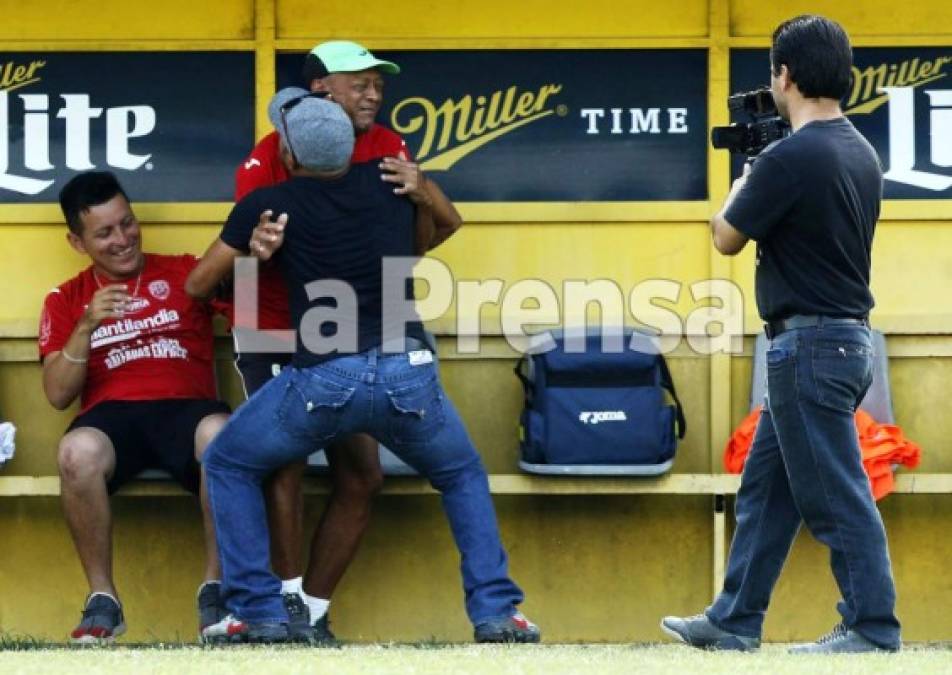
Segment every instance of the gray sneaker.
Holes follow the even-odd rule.
[[[792,654],[825,654],[848,653],[888,652],[897,652],[899,648],[886,648],[874,643],[855,631],[847,628],[844,624],[840,623],[829,633],[821,637],[816,642],[794,646],[787,651]]]
[[[760,638],[742,636],[724,631],[715,626],[704,614],[684,618],[671,616],[664,617],[661,623],[661,628],[666,634],[691,646],[704,649],[721,650],[750,651],[758,649],[760,645]]]

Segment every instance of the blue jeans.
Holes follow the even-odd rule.
[[[287,622],[287,617],[280,593],[281,583],[269,569],[269,540],[261,482],[272,470],[309,455],[315,447],[324,447],[337,436],[361,431],[371,434],[424,476],[439,493],[460,555],[466,608],[473,625],[492,619],[511,616],[524,596],[508,575],[508,562],[500,538],[485,469],[455,409],[443,391],[434,362],[412,365],[407,354],[382,354],[374,349],[357,355],[345,356],[305,369],[286,368],[242,405],[212,442],[204,455],[205,475],[221,561],[223,588],[229,609],[239,618],[251,622]]]
[[[736,523],[723,589],[705,614],[719,628],[742,636],[759,637],[770,596],[802,521],[816,539],[831,549],[831,568],[842,597],[837,607],[844,624],[878,645],[891,648],[900,645],[900,625],[894,613],[896,596],[884,527],[862,465],[854,414],[872,380],[872,349],[868,327],[827,322],[817,327],[790,330],[773,338],[767,353],[767,400],[743,473],[735,507]]]

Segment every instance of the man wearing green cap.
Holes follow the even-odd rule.
[[[312,540],[307,570],[302,579],[300,553],[303,536],[301,478],[307,464],[300,462],[275,472],[266,485],[273,570],[282,580],[282,590],[290,618],[302,630],[300,616],[306,616],[317,642],[333,640],[326,617],[331,595],[352,560],[369,521],[372,500],[383,484],[377,442],[365,434],[346,436],[325,449],[334,489]],[[382,103],[384,74],[399,74],[398,65],[377,58],[363,46],[349,41],[327,41],[316,46],[306,57],[303,74],[310,92],[327,92],[327,98],[338,103],[352,120],[356,137],[351,163],[379,160],[383,180],[394,184],[394,193],[407,195],[416,205],[430,208],[436,228],[428,247],[439,245],[462,225],[462,218],[436,183],[424,176],[399,135],[374,121]],[[281,183],[290,177],[280,156],[280,136],[276,130],[263,138],[236,171],[236,202],[257,188]],[[288,329],[291,324],[286,284],[276,266],[263,266],[259,276],[257,329],[268,330]],[[242,348],[242,326],[237,325],[235,333],[236,365],[249,397],[289,364],[293,348],[287,354],[259,353]],[[255,236],[269,236],[265,230]]]

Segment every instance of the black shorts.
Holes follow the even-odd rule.
[[[188,491],[197,494],[200,486],[200,468],[195,459],[195,432],[200,421],[209,415],[230,412],[229,406],[222,401],[202,399],[164,399],[141,401],[108,401],[98,404],[73,420],[66,432],[82,427],[96,428],[110,438],[115,450],[115,469],[106,489],[111,494],[146,469],[161,469],[167,471]]]
[[[271,354],[250,353],[246,354],[236,354],[235,366],[241,378],[246,399],[249,398],[291,363],[292,355],[279,353]]]

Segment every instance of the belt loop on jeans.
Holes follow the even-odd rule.
[[[793,315],[793,316],[764,323],[764,331],[767,338],[771,339],[787,331],[798,328],[815,327],[826,325],[860,325],[869,326],[868,317],[840,317],[820,315]]]

